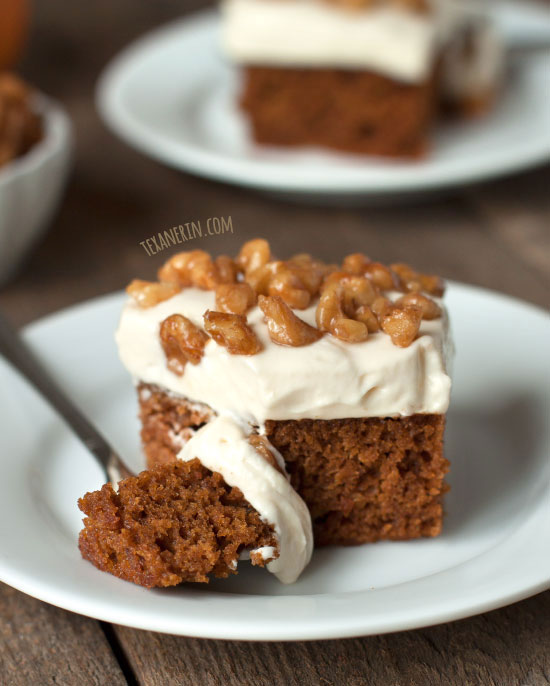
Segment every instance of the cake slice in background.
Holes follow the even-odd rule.
[[[292,484],[310,509],[316,544],[356,544],[386,539],[403,540],[440,534],[443,518],[444,476],[449,466],[443,454],[443,434],[450,393],[449,363],[453,350],[443,298],[444,283],[437,277],[420,274],[403,263],[388,267],[361,254],[348,255],[341,265],[328,265],[305,254],[277,261],[265,240],[246,243],[235,261],[226,256],[215,258],[200,250],[174,255],[159,272],[159,282],[132,282],[116,336],[121,360],[133,378],[138,392],[143,444],[148,466],[170,463],[217,417],[229,416],[265,438],[282,454]]]
[[[456,0],[222,0],[222,43],[226,56],[242,68],[244,82],[240,103],[250,122],[253,138],[259,143],[286,146],[316,145],[354,153],[407,158],[422,157],[430,147],[432,129],[442,103],[463,115],[487,110],[498,88],[502,63],[502,49],[494,33],[479,14],[479,7]]]

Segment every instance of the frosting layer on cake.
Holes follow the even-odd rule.
[[[207,341],[201,361],[196,365],[187,363],[181,377],[168,370],[159,335],[161,321],[178,312],[202,328],[204,311],[216,309],[214,292],[188,287],[177,295],[150,308],[140,308],[132,298],[125,304],[116,336],[121,360],[135,380],[157,385],[176,394],[208,405],[218,414],[229,413],[243,421],[261,427],[266,420],[319,419],[338,419],[362,417],[400,417],[418,413],[441,414],[448,409],[451,383],[449,368],[452,351],[447,314],[436,320],[422,321],[418,337],[406,348],[396,347],[384,333],[371,334],[363,343],[346,343],[328,334],[310,345],[295,347],[277,345],[270,340],[262,311],[256,306],[247,313],[247,319],[263,346],[263,351],[251,356],[233,355],[212,340]],[[294,311],[298,317],[315,326],[315,305],[307,309]]]
[[[221,474],[228,485],[239,488],[246,499],[259,514],[262,520],[273,526],[279,543],[279,556],[267,563],[267,569],[284,583],[294,583],[310,560],[313,548],[313,538],[310,514],[304,502],[292,487],[286,475],[283,458],[274,448],[270,448],[282,471],[279,471],[265,460],[247,440],[251,430],[230,416],[222,415],[213,419],[193,435],[179,453],[178,458],[186,461],[198,458],[205,467]],[[273,555],[273,549],[268,547],[250,551],[261,554],[266,560]]]

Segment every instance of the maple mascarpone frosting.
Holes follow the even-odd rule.
[[[135,281],[130,284],[116,335],[120,358],[136,384],[147,471],[121,482],[117,492],[109,485],[79,501],[86,518],[80,540],[81,553],[100,569],[145,586],[163,586],[237,573],[242,558],[264,567],[284,583],[294,583],[309,562],[314,544],[357,544],[386,539],[403,540],[441,532],[447,463],[443,455],[443,432],[451,385],[449,369],[453,350],[441,278],[420,273],[405,264],[384,265],[359,252],[346,257],[341,264],[327,264],[306,254],[276,260],[266,240],[248,241],[236,257],[212,257],[201,249],[175,255],[160,269],[158,282]]]
[[[443,111],[451,110],[462,116],[472,116],[490,109],[502,79],[503,54],[502,43],[478,3],[464,0],[223,0],[221,7],[221,47],[227,59],[242,70],[243,86],[239,102],[249,122],[252,136],[259,143],[278,146],[314,145],[362,154],[412,158],[426,155],[433,125]]]

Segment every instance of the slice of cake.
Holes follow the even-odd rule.
[[[86,494],[78,503],[86,516],[79,540],[81,555],[101,570],[146,587],[164,587],[186,582],[208,582],[210,575],[222,578],[236,572],[239,559],[249,557],[253,565],[265,566],[284,583],[293,583],[308,563],[312,552],[311,520],[306,506],[289,483],[282,458],[264,437],[251,434],[229,417],[219,416],[195,434],[175,461],[159,465],[134,477],[121,481],[116,492],[109,483],[99,491]]]
[[[222,39],[224,51],[231,61],[242,67],[244,83],[240,103],[250,122],[253,137],[257,142],[282,146],[315,145],[356,153],[413,158],[422,156],[428,148],[432,126],[443,100],[456,111],[472,113],[487,108],[495,93],[501,71],[502,49],[494,33],[480,17],[478,7],[458,0],[222,0]]]
[[[361,254],[348,255],[341,265],[327,265],[303,253],[283,261],[274,258],[266,241],[259,239],[245,244],[236,260],[223,256],[214,259],[201,250],[175,255],[160,269],[158,282],[133,281],[116,335],[120,357],[135,381],[139,398],[143,445],[149,467],[188,457],[188,446],[218,417],[231,417],[270,442],[281,453],[292,484],[310,509],[316,544],[355,544],[386,539],[408,539],[441,533],[447,464],[443,454],[443,434],[450,393],[449,361],[452,351],[447,315],[443,303],[443,282],[437,277],[420,274],[403,263],[388,267]],[[221,471],[221,464],[205,465],[214,471]]]

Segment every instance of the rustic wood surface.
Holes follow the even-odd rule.
[[[93,107],[93,87],[100,69],[127,42],[148,29],[201,6],[202,1],[160,0],[95,0],[91,3],[51,0],[35,4],[33,37],[21,69],[32,82],[64,103],[75,124],[77,143],[75,167],[65,200],[49,232],[12,282],[0,290],[0,306],[19,326],[64,306],[118,289],[134,276],[151,277],[164,256],[148,257],[139,243],[155,233],[187,221],[232,216],[234,234],[216,238],[208,247],[215,252],[232,252],[240,242],[259,233],[268,237],[279,254],[307,250],[313,242],[322,257],[336,260],[349,251],[363,250],[382,260],[407,261],[454,279],[496,289],[547,308],[550,294],[550,168],[546,167],[515,177],[459,191],[449,197],[403,205],[357,209],[302,206],[171,171],[127,148],[103,127]],[[438,686],[540,686],[550,683],[550,591],[485,615],[427,629],[352,640],[287,644],[210,641],[166,636],[103,624],[47,605],[0,585],[0,685],[142,684],[149,686],[180,684],[231,685]]]

